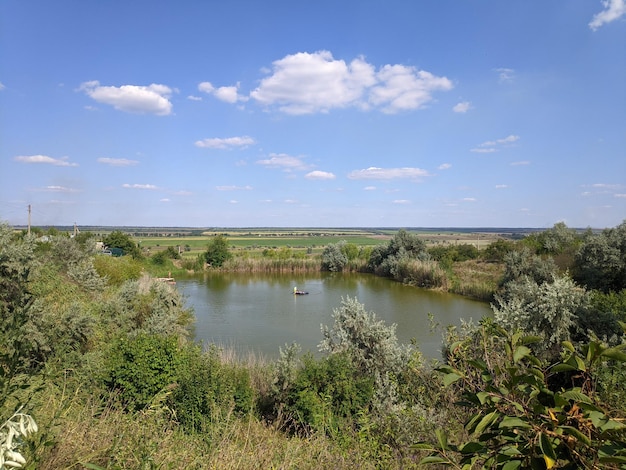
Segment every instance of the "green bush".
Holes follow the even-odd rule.
[[[317,361],[312,355],[308,354],[303,357],[303,366],[298,370],[294,382],[289,389],[284,403],[284,411],[294,419],[293,423],[297,430],[301,427],[313,429],[332,433],[345,424],[352,424],[359,413],[367,409],[373,395],[373,378],[364,376],[356,370],[347,354],[333,354]]]
[[[198,432],[206,430],[208,424],[217,420],[227,418],[231,413],[242,414],[250,412],[254,407],[254,394],[252,389],[248,370],[241,366],[224,364],[219,357],[219,351],[214,345],[203,354],[198,346],[189,346],[186,350],[185,360],[181,364],[177,376],[177,383],[170,397],[170,402],[179,422],[190,432]]]
[[[178,344],[178,339],[174,337],[164,337],[142,333],[132,337],[123,337],[114,342],[110,350],[104,382],[109,391],[117,395],[125,408],[135,411],[143,409],[149,405],[158,393],[173,385],[177,379],[177,373],[183,361],[184,356]]]
[[[439,368],[445,384],[460,391],[463,397],[457,404],[467,409],[469,413],[464,427],[470,437],[457,444],[450,441],[450,432],[441,428],[436,434],[436,442],[420,442],[413,448],[423,451],[430,451],[430,455],[421,460],[421,464],[433,464],[463,468],[540,469],[563,468],[623,468],[626,463],[626,426],[618,416],[605,408],[595,392],[597,381],[597,370],[604,368],[607,361],[626,362],[626,344],[611,349],[595,341],[584,344],[578,351],[570,342],[564,342],[561,360],[547,367],[527,347],[539,338],[510,334],[496,326],[482,337],[483,354],[466,362],[457,352],[463,342],[451,346],[448,365]],[[492,361],[495,352],[491,347],[495,334],[504,350],[497,361]]]

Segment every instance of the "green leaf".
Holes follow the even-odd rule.
[[[543,454],[544,461],[548,469],[551,469],[556,463],[557,458],[554,449],[550,440],[544,433],[539,433],[539,441],[541,450]]]
[[[491,411],[493,412],[489,413],[483,417],[476,427],[475,431],[474,432],[479,434],[481,433],[496,420],[499,418],[500,414],[498,411]]]
[[[440,448],[440,449],[444,450],[448,450],[448,446],[447,435],[446,431],[445,431],[441,429],[437,429],[435,432]]]
[[[602,358],[603,357],[608,357],[608,358],[622,362],[626,362],[626,353],[616,348],[609,348],[605,350],[601,353]]]
[[[562,346],[570,352],[573,353],[575,353],[575,349],[573,345],[570,341],[563,341],[562,344]]]
[[[537,343],[543,340],[543,338],[539,336],[528,335],[521,338],[520,342],[524,345],[532,344]]]
[[[575,437],[578,441],[580,441],[586,445],[591,447],[591,440],[584,434],[577,429],[573,427],[569,426],[560,426],[559,428],[563,430],[564,434]]]
[[[502,470],[512,470],[520,468],[522,463],[520,460],[511,460],[507,462],[502,466]]]
[[[588,403],[591,404],[592,400],[585,394],[576,390],[570,390],[558,394],[563,398],[567,400],[572,400],[576,402]]]
[[[460,452],[463,454],[472,454],[484,451],[486,449],[484,445],[478,442],[469,442],[467,443],[461,447]]]
[[[443,380],[444,386],[448,386],[454,383],[463,377],[455,372],[453,373],[449,373],[444,375]]]
[[[519,362],[522,359],[527,356],[531,354],[531,350],[528,347],[524,346],[520,346],[516,347],[513,355],[513,359],[515,363]]]
[[[476,397],[477,397],[480,403],[484,405],[490,395],[488,392],[480,392],[476,393]]]
[[[525,420],[515,417],[505,416],[499,424],[499,428],[506,428],[510,427],[517,428],[531,428],[530,424]]]
[[[435,451],[436,449],[431,443],[425,442],[420,442],[412,445],[411,446],[412,449],[417,450],[431,451]]]
[[[564,363],[560,363],[555,365],[549,370],[552,372],[561,372],[578,371],[577,367]]]

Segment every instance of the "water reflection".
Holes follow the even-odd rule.
[[[197,339],[206,343],[214,342],[234,348],[243,353],[250,351],[276,359],[280,347],[295,341],[306,351],[316,352],[321,338],[321,324],[331,325],[333,321],[331,315],[345,297],[356,297],[368,311],[373,311],[388,324],[396,322],[399,341],[407,343],[415,340],[423,353],[428,357],[440,358],[441,332],[431,332],[429,313],[441,325],[460,324],[460,318],[477,320],[492,312],[486,303],[474,301],[458,296],[414,288],[371,275],[322,273],[313,275],[258,274],[223,273],[177,280],[177,286],[185,297],[188,305],[194,308],[196,319],[195,334]],[[310,292],[304,296],[293,295],[293,287]]]

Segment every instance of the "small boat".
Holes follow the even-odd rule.
[[[295,292],[294,290],[294,295],[307,295],[310,293],[306,291],[302,291],[296,290]]]

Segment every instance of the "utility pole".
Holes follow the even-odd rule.
[[[30,237],[31,231],[31,206],[29,203],[28,208],[28,228],[27,232]]]

